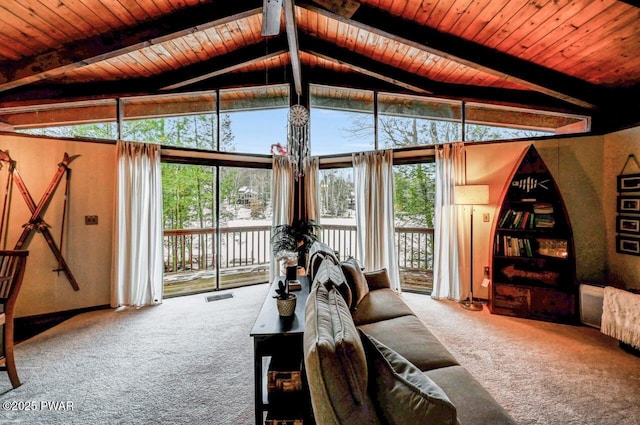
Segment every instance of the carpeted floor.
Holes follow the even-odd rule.
[[[204,301],[207,294],[168,299],[160,306],[142,309],[104,310],[79,315],[17,346],[16,355],[22,386],[12,391],[6,374],[0,372],[0,423],[49,424],[253,424],[253,347],[249,333],[267,291],[267,284],[231,290],[234,297],[211,302]],[[574,327],[491,315],[487,312],[469,312],[450,302],[438,302],[417,294],[403,294],[404,298],[434,333],[470,371],[521,424],[560,424],[614,425],[640,423],[640,359],[620,349],[616,341],[589,327]]]

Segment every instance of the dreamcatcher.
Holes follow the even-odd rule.
[[[293,158],[296,164],[297,170],[296,176],[303,175],[305,165],[310,155],[310,141],[309,114],[308,110],[302,105],[292,105],[289,111],[288,122],[288,131],[287,138],[289,155]]]

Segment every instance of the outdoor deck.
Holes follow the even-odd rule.
[[[269,282],[270,244],[270,226],[252,226],[245,227],[221,228],[219,242],[215,237],[215,229],[165,230],[164,235],[165,256],[164,296],[168,297],[220,290]],[[433,242],[433,229],[397,227],[396,238],[401,286],[403,290],[425,292],[430,292],[432,288]],[[341,258],[345,259],[356,252],[356,226],[330,225],[323,225],[321,239],[336,249]],[[216,278],[216,268],[219,268],[219,282]]]

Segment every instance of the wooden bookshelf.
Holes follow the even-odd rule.
[[[569,218],[560,192],[551,173],[532,144],[523,153],[507,182],[501,196],[499,213],[493,227],[491,258],[491,286],[489,308],[492,313],[554,322],[577,323],[578,287],[575,276],[575,259],[573,238]]]

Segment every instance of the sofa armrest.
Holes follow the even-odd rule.
[[[382,289],[391,287],[389,278],[386,267],[382,269],[368,272],[364,272],[365,278],[370,290]]]

